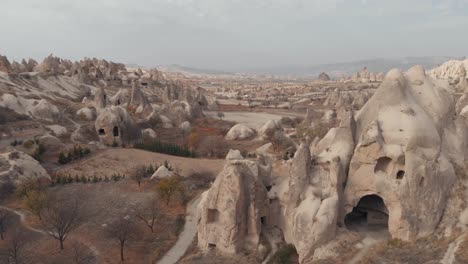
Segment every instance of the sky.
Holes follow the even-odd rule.
[[[244,70],[285,66],[303,66],[377,58],[390,58],[410,56],[468,56],[468,0],[153,0],[0,0],[0,54],[16,60],[31,57],[39,60],[52,53],[57,56],[74,60],[86,57],[104,58],[118,62],[138,64],[144,66],[175,64],[199,68],[225,70]]]

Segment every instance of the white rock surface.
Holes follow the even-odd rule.
[[[252,129],[242,124],[238,124],[234,126],[228,131],[228,132],[225,137],[226,140],[243,140],[251,138],[255,135],[255,131]]]
[[[166,168],[164,165],[161,165],[151,177],[151,179],[161,179],[170,177],[174,175],[174,173]]]

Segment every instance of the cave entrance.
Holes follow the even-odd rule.
[[[357,204],[350,213],[346,215],[345,220],[345,224],[348,229],[357,231],[376,230],[388,230],[388,210],[383,200],[380,196],[376,195],[368,195],[362,197]]]

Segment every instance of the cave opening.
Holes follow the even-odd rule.
[[[377,230],[388,230],[388,217],[389,213],[384,201],[380,196],[376,195],[367,195],[362,197],[352,211],[345,216],[345,224],[348,229],[356,231]]]

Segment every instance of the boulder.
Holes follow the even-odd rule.
[[[157,134],[156,133],[153,129],[149,128],[142,130],[142,135],[145,140],[145,138],[148,139],[155,139],[157,138]]]
[[[191,129],[191,125],[189,121],[185,121],[183,122],[179,125],[179,129],[180,129],[185,133],[187,134],[191,132],[192,128]]]
[[[42,178],[50,181],[50,177],[44,168],[40,164],[39,162],[34,159],[30,156],[22,152],[16,151],[5,153],[0,154],[0,185],[11,184],[18,185],[22,180],[33,179],[37,179]]]
[[[252,138],[255,134],[254,130],[242,124],[238,124],[234,126],[228,131],[228,132],[225,137],[226,140],[243,140],[247,139]]]
[[[96,116],[96,112],[94,109],[94,108],[85,107],[80,109],[79,109],[76,113],[77,116],[84,120],[89,120],[87,121],[95,120]]]
[[[174,173],[166,168],[164,165],[161,165],[151,177],[151,179],[161,179],[170,177],[174,175]]]
[[[52,132],[57,136],[59,137],[67,134],[68,132],[67,128],[63,126],[57,125],[49,125],[51,126],[47,126],[47,130],[48,129]]]

